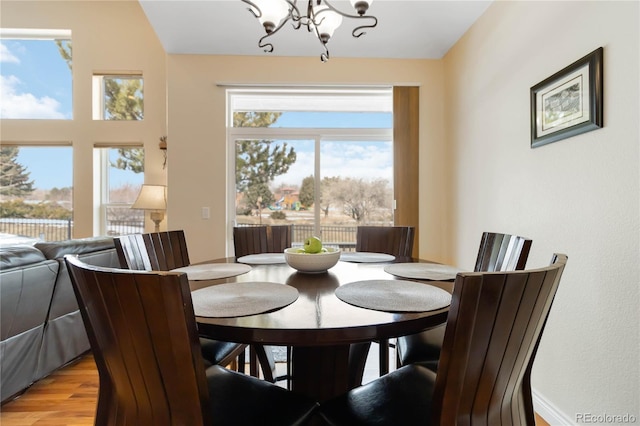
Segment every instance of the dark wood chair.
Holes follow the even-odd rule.
[[[234,254],[236,258],[252,254],[267,253],[267,226],[241,226],[239,227],[234,227],[233,232]]]
[[[292,241],[293,225],[271,225],[267,227],[267,253],[282,253],[287,248],[291,247]]]
[[[266,225],[264,226],[246,226],[234,227],[233,231],[234,251],[236,258],[252,254],[269,253],[282,253],[286,248],[291,247],[292,237],[292,225]],[[287,372],[286,376],[277,376],[276,371],[275,359],[273,355],[273,348],[269,346],[264,346],[252,345],[250,355],[250,375],[257,375],[257,364],[261,364],[263,375],[265,380],[272,382],[286,379],[289,388],[289,379],[291,376],[291,367],[290,362],[291,352],[291,348],[287,348]]]
[[[540,339],[567,260],[567,255],[556,254],[548,267],[525,271],[459,273],[456,278],[451,306],[449,311],[439,367],[437,373],[420,364],[411,364],[320,405],[320,413],[330,425],[458,425],[467,424],[491,426],[535,425],[530,385],[530,373]]]
[[[413,246],[415,234],[415,228],[411,226],[393,226],[389,227],[379,226],[358,226],[356,232],[356,252],[369,252],[390,254],[399,258],[411,258],[413,253]],[[350,352],[350,383],[354,386],[359,385],[363,376],[367,355],[372,343],[368,342],[352,345]],[[387,340],[378,341],[379,349],[379,376],[389,373],[389,348],[395,346]]]
[[[298,425],[311,414],[317,404],[307,398],[266,382],[215,365],[205,370],[200,351],[188,279],[185,273],[152,272],[116,269],[92,266],[83,263],[73,256],[67,254],[65,258],[99,374],[99,394],[95,425],[246,425],[267,424]]]
[[[171,231],[129,235],[114,237],[114,243],[121,267],[125,269],[149,271],[169,271],[173,269],[190,265],[185,235],[183,230],[173,230]],[[244,366],[244,351],[247,345],[210,339],[202,337],[200,341],[203,357],[207,365],[219,364],[225,366],[239,358],[238,369],[243,372]]]
[[[532,240],[524,237],[513,235],[489,232],[483,232],[474,269],[475,272],[484,272],[524,270],[532,244]],[[444,337],[445,325],[438,327],[417,334],[400,337],[396,340],[396,349],[398,366],[419,362],[434,370],[437,368],[441,345]]]
[[[390,227],[378,226],[358,226],[356,232],[356,252],[367,252],[384,253],[400,257],[406,257],[410,258],[412,256],[415,233],[415,228],[411,226],[394,226]]]
[[[236,258],[252,254],[267,253],[282,253],[286,248],[291,247],[292,237],[292,225],[266,225],[264,226],[246,226],[234,227],[233,231],[234,251]]]
[[[148,233],[144,234],[134,234],[116,237],[114,239],[121,267],[134,270],[161,271],[166,271],[190,265],[185,235],[183,230],[172,230],[174,231]]]

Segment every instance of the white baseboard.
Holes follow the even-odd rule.
[[[567,416],[534,389],[532,389],[532,398],[535,412],[539,415],[551,426],[575,426],[576,424],[574,420]]]

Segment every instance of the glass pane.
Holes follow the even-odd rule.
[[[144,182],[144,149],[140,148],[109,148],[109,155],[108,180],[107,202],[110,204],[133,204],[140,190],[141,186]]]
[[[70,40],[35,40],[5,39],[0,42],[1,65],[0,70],[0,119],[48,119],[69,120],[73,118],[72,101],[72,77],[71,44]]]
[[[18,237],[27,237],[26,243],[30,240],[57,241],[71,238],[73,222],[72,147],[29,147],[5,146],[0,149],[1,164],[0,185],[0,193],[2,197],[0,204],[0,241],[14,240]]]
[[[356,226],[361,225],[393,226],[393,153],[392,142],[332,141],[322,141],[321,146],[320,176],[321,180],[321,224],[324,241],[338,244],[345,250],[355,248],[356,236]]]
[[[305,184],[305,178],[310,177],[313,185],[314,167],[314,140],[238,140],[236,144],[236,224],[241,225],[280,224],[294,223],[293,241],[301,242],[306,237],[313,234],[314,213],[312,209],[313,198],[309,199],[308,188]]]
[[[113,236],[144,232],[144,210],[130,208],[137,196],[144,181],[144,148],[108,148],[108,179],[106,191],[106,222],[105,227],[107,235]]]
[[[234,120],[234,127],[259,127],[282,128],[360,128],[391,129],[393,121],[392,113],[388,112],[311,112],[288,111],[284,112],[252,112],[249,114],[266,116],[269,113],[273,120],[255,121],[248,121]]]
[[[104,120],[143,120],[144,116],[144,109],[143,78],[138,76],[134,77],[110,76],[104,76],[103,80],[104,86]]]

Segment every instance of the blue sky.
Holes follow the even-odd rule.
[[[0,48],[0,118],[57,119],[72,119],[72,76],[67,64],[62,58],[54,41],[50,40],[1,40]],[[392,157],[389,146],[380,143],[362,142],[347,144],[333,142],[323,146],[323,174],[327,176],[347,175],[356,177],[372,175],[372,168],[378,176],[392,169]],[[71,147],[55,148],[21,148],[18,162],[27,168],[36,188],[47,189],[72,186],[72,151]],[[272,127],[392,128],[392,115],[388,113],[346,113],[290,112],[282,115]],[[313,142],[290,141],[298,153],[298,159],[287,175],[277,178],[274,184],[300,185],[302,178],[313,173]],[[113,170],[111,174],[112,187],[122,182],[142,183],[143,177],[129,172]]]
[[[53,40],[1,40],[0,45],[0,94],[2,101],[0,108],[0,117],[7,118],[72,119],[72,79],[71,72],[66,63],[59,54],[57,46]]]

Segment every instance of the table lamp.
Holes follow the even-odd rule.
[[[162,185],[151,185],[143,184],[137,198],[131,207],[134,209],[139,209],[150,210],[150,218],[155,224],[155,232],[159,232],[159,224],[164,218],[166,207],[166,186]]]

